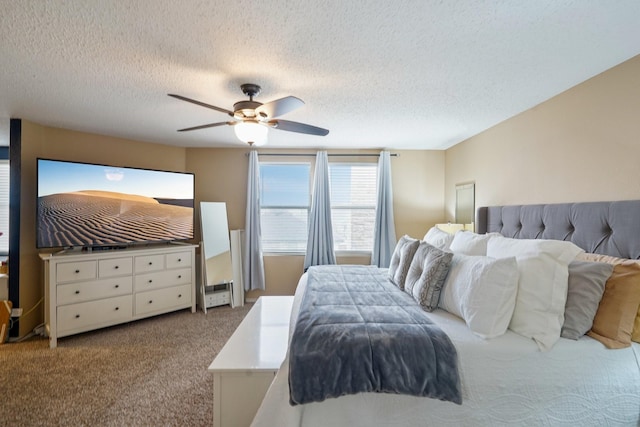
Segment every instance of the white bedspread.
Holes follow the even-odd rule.
[[[428,315],[450,336],[457,348],[462,379],[463,405],[458,405],[433,399],[399,395],[366,393],[291,407],[288,402],[288,360],[284,361],[269,390],[253,422],[252,427],[325,426],[495,426],[533,425],[540,426],[570,425],[591,426],[613,425],[640,426],[640,345],[634,343],[630,349],[608,350],[600,343],[586,336],[577,341],[562,339],[548,352],[540,352],[535,342],[509,331],[503,336],[489,340],[484,340],[474,335],[461,319],[442,310],[437,310]],[[299,300],[306,284],[304,275],[298,286],[292,312],[292,330],[299,308]]]

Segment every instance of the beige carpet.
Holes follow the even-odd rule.
[[[210,309],[207,315],[186,310],[83,334],[59,339],[57,349],[48,349],[48,339],[36,337],[21,343],[0,345],[0,426],[212,426],[213,410],[213,382],[207,368],[251,307],[246,305],[235,309],[226,306]]]

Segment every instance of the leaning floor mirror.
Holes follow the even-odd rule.
[[[200,208],[202,243],[201,248],[201,283],[199,295],[199,305],[206,314],[208,308],[221,305],[232,304],[232,294],[233,275],[226,203],[222,202],[200,202]]]

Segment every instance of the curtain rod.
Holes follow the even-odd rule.
[[[290,157],[315,157],[317,154],[303,153],[299,154],[291,153],[258,153],[258,156],[267,156]],[[330,157],[379,157],[379,154],[372,154],[368,153],[364,154],[357,154],[326,154]],[[390,157],[397,157],[400,155],[396,153],[390,153]],[[247,152],[246,155],[250,155]]]

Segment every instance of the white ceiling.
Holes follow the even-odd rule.
[[[269,147],[444,149],[466,139],[640,53],[640,0],[484,0],[358,0],[261,0],[212,1],[208,0],[0,0],[0,118],[21,118],[50,126],[187,147],[242,146],[229,126],[182,133],[177,129],[229,119],[221,113],[168,97],[166,93],[175,93],[228,109],[238,100],[246,99],[239,88],[240,83],[255,82],[264,88],[256,100],[266,102],[292,94],[304,100],[307,105],[281,118],[331,129],[325,138],[275,130],[270,130]]]

